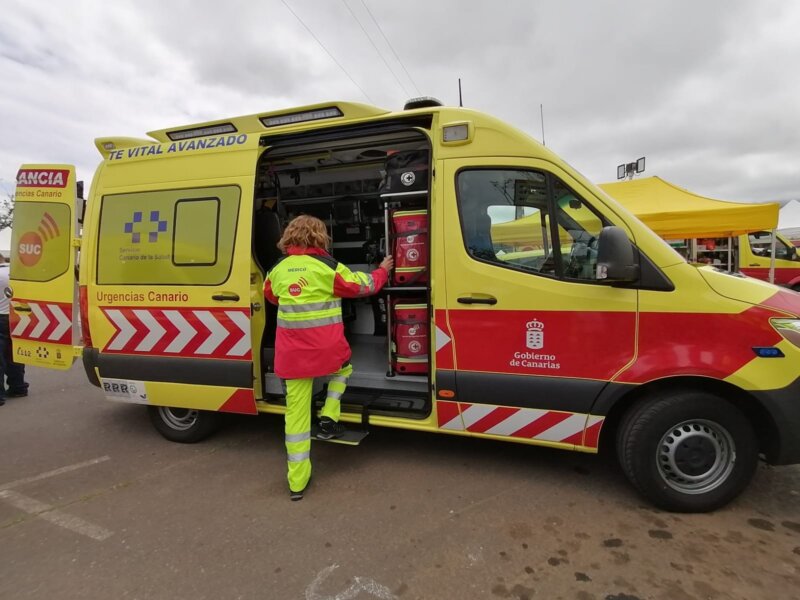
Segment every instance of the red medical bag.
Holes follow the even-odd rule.
[[[423,374],[428,372],[428,351],[429,343],[428,338],[429,324],[427,304],[415,300],[416,304],[399,302],[394,304],[392,318],[393,358],[393,370],[399,374]]]
[[[427,211],[423,210],[413,211],[395,211],[392,215],[392,220],[394,236],[393,252],[395,267],[393,271],[394,283],[401,285],[408,284],[425,283],[428,279],[428,220]]]

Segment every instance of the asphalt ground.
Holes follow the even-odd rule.
[[[609,456],[591,456],[518,445],[376,428],[359,448],[316,442],[313,448],[314,482],[303,502],[288,501],[280,417],[237,418],[210,440],[191,446],[164,441],[150,425],[144,407],[107,402],[77,366],[65,373],[30,369],[31,395],[9,400],[0,410],[0,599],[302,599],[307,600],[496,598],[599,599],[784,599],[800,597],[800,467],[760,467],[753,484],[737,502],[711,515],[674,515],[653,509],[637,496]]]

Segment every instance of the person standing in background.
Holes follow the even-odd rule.
[[[0,255],[0,304],[0,406],[5,405],[5,397],[23,397],[28,395],[28,384],[24,378],[24,365],[15,363],[13,359],[13,355],[9,322],[9,301],[5,294],[5,290],[9,285],[9,265],[5,262],[5,258]]]

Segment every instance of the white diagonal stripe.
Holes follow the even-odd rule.
[[[250,320],[246,314],[240,311],[227,311],[225,314],[237,325],[244,335],[235,346],[229,350],[227,354],[233,356],[244,356],[251,347],[250,328]]]
[[[148,334],[137,346],[135,350],[142,352],[149,352],[153,347],[163,336],[166,331],[158,322],[150,311],[141,309],[133,311],[134,315],[139,318],[148,330]]]
[[[50,340],[58,340],[71,328],[72,324],[71,320],[58,305],[49,304],[48,307],[53,315],[54,315],[59,324],[47,339]]]
[[[209,329],[210,333],[204,342],[196,351],[197,354],[210,354],[224,341],[227,336],[228,332],[209,311],[194,311],[194,313],[203,324]]]
[[[586,414],[574,414],[543,432],[535,436],[535,439],[540,440],[559,442],[583,430],[586,423]]]
[[[29,303],[33,314],[38,321],[38,323],[28,336],[32,338],[39,338],[43,332],[50,323],[50,319],[45,315],[38,303]]]
[[[549,411],[537,409],[520,409],[519,411],[511,415],[485,432],[486,434],[503,435],[508,436],[545,415]]]
[[[436,350],[437,352],[451,341],[451,338],[441,329],[437,325],[435,328],[435,336]]]
[[[114,309],[106,310],[106,315],[116,326],[119,330],[118,334],[111,344],[106,348],[109,350],[120,350],[124,348],[136,332],[136,329],[119,310]]]
[[[464,430],[463,422],[460,414],[455,415],[451,420],[440,426],[441,429],[456,430]]]
[[[21,336],[24,332],[30,322],[30,316],[26,313],[18,312],[19,320],[12,332],[12,336]]]
[[[473,405],[462,412],[462,417],[464,424],[464,428],[468,428],[475,423],[488,414],[492,412],[498,407],[494,406],[480,405]]]
[[[163,310],[164,314],[169,321],[179,330],[178,336],[169,344],[165,350],[168,353],[176,353],[182,351],[185,347],[197,334],[197,330],[183,317],[179,311],[175,310]]]
[[[603,416],[593,415],[589,415],[587,419],[586,426],[587,429],[594,425],[595,424],[604,420],[606,418]]]

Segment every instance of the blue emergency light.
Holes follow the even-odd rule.
[[[781,349],[774,347],[753,347],[753,350],[757,356],[764,358],[780,358],[785,356]]]

